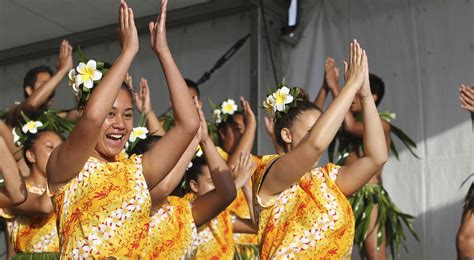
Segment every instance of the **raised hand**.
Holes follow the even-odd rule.
[[[472,112],[470,113],[474,113],[474,86],[470,86],[470,87],[463,84],[462,83],[459,89],[460,93],[460,97],[461,107],[466,110]]]
[[[232,169],[233,175],[235,178],[236,189],[240,189],[241,188],[247,183],[248,183],[251,177],[254,170],[255,165],[253,161],[249,152],[242,152],[240,155],[239,161],[236,166]]]
[[[242,96],[241,98],[241,102],[243,109],[244,117],[244,121],[247,128],[249,125],[256,126],[256,120],[255,115],[252,110],[247,100],[245,100]]]
[[[264,119],[265,123],[265,127],[268,134],[273,137],[274,135],[274,123],[273,119],[267,116],[265,116]]]
[[[141,78],[139,86],[139,90],[134,95],[135,100],[138,111],[148,113],[151,111],[151,101],[149,87],[147,80],[143,78]]]
[[[138,35],[134,20],[133,9],[129,8],[125,0],[121,0],[119,12],[119,32],[122,49],[122,51],[129,51],[133,54],[137,53],[139,48]]]
[[[73,66],[72,51],[72,47],[68,41],[64,39],[61,43],[60,47],[59,54],[56,66],[57,67],[57,71],[59,71],[62,73],[67,73]]]
[[[356,39],[350,44],[350,59],[349,64],[346,62],[344,62],[346,82],[346,84],[350,83],[361,87],[367,75],[368,71],[368,66],[367,57],[365,51],[360,46]]]
[[[325,64],[325,78],[326,86],[330,89],[331,89],[339,85],[339,69],[335,66],[335,61],[332,57],[328,57]]]
[[[168,0],[162,0],[161,11],[159,16],[156,22],[149,22],[150,39],[150,43],[152,48],[157,55],[164,52],[169,50],[166,33],[166,20],[167,6]]]
[[[202,143],[206,142],[209,138],[209,135],[208,128],[204,113],[203,113],[201,104],[200,103],[198,98],[194,96],[193,101],[198,111],[198,112],[200,120],[200,127],[198,131],[197,136],[199,136],[200,142]]]

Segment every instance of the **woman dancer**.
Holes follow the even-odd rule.
[[[350,204],[346,197],[361,188],[383,165],[387,159],[387,150],[384,144],[384,134],[370,90],[368,79],[367,57],[356,41],[351,44],[349,65],[347,69],[348,79],[345,87],[323,115],[313,103],[298,96],[291,96],[292,91],[284,86],[266,100],[265,107],[276,113],[275,134],[278,141],[285,151],[284,155],[265,156],[254,175],[254,191],[256,203],[255,213],[259,220],[259,244],[262,259],[275,258],[314,258],[319,256],[337,259],[350,258],[354,233],[354,220]],[[361,98],[363,107],[363,120],[366,125],[364,136],[364,144],[367,151],[365,156],[349,166],[341,167],[331,164],[320,168],[316,168],[319,159],[335,135],[356,94]]]
[[[94,89],[88,101],[82,109],[82,116],[69,136],[51,155],[47,168],[48,179],[54,195],[56,210],[59,217],[60,251],[61,257],[126,257],[133,258],[142,257],[147,254],[147,241],[151,202],[149,190],[154,188],[172,169],[193,139],[199,127],[199,119],[183,78],[173,59],[167,43],[165,26],[167,1],[163,0],[161,13],[157,22],[149,24],[151,46],[161,63],[168,84],[176,121],[175,127],[148,151],[141,156],[132,156],[128,158],[121,152],[130,134],[133,120],[132,96],[127,87],[123,85],[123,81],[134,57],[138,50],[138,37],[133,12],[123,0],[120,5],[119,28],[122,49],[121,53],[106,75]],[[100,74],[95,71],[76,82],[100,78]],[[96,62],[91,61],[86,72],[91,72]]]

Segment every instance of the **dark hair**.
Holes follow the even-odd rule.
[[[54,75],[52,70],[49,66],[41,65],[42,66],[35,67],[29,70],[26,74],[24,78],[23,86],[24,92],[24,98],[26,99],[28,96],[26,92],[26,88],[29,86],[34,87],[35,84],[37,80],[37,75],[40,73],[45,72],[51,75],[50,76]]]
[[[189,88],[194,89],[196,92],[199,99],[200,97],[200,93],[199,88],[197,83],[189,79],[185,79],[186,84],[188,87]]]
[[[468,192],[466,195],[464,203],[464,211],[469,211],[467,210],[474,211],[474,182],[472,182]]]
[[[162,138],[161,136],[152,135],[150,136],[146,136],[148,137],[144,140],[140,140],[140,141],[136,143],[135,147],[129,152],[130,155],[135,154],[139,155],[143,154],[149,150],[154,144]]]
[[[282,113],[282,116],[275,121],[274,128],[275,137],[278,144],[286,151],[286,145],[285,141],[281,138],[281,130],[284,128],[288,128],[288,129],[292,127],[295,121],[303,112],[311,110],[322,111],[314,103],[308,100],[303,98],[303,100],[298,102],[296,107],[291,107],[286,113]]]
[[[378,106],[381,102],[384,96],[385,90],[385,85],[382,79],[376,75],[371,73],[369,75],[370,87],[372,94],[373,94],[377,95],[376,106]]]
[[[196,157],[191,161],[192,165],[186,172],[185,178],[186,178],[187,189],[191,192],[190,181],[193,180],[197,182],[199,177],[203,174],[203,167],[207,167],[207,162],[205,158],[203,157]]]
[[[132,105],[134,105],[134,96],[130,87],[124,82],[123,82],[121,86],[121,89],[126,89],[129,94],[132,101]],[[95,87],[91,89],[91,92],[89,98],[87,100],[81,99],[78,104],[78,108],[85,107],[92,94],[92,93],[97,86],[93,86]]]
[[[28,137],[22,145],[23,145],[22,152],[23,152],[23,156],[25,159],[27,166],[30,167],[32,166],[32,163],[27,159],[26,154],[27,151],[32,149],[36,142],[44,133],[49,132],[53,133],[60,137],[61,140],[64,140],[64,136],[61,134],[51,130],[43,129],[44,130],[40,130],[35,134],[29,134]]]
[[[234,116],[239,115],[244,115],[242,111],[235,111],[233,115],[229,115],[226,119],[227,120],[223,120],[221,123],[217,124],[217,130],[219,134],[219,132],[222,131],[226,131],[226,127],[231,126],[235,123],[235,121]],[[218,134],[218,141],[219,145],[222,145],[224,140],[221,139],[220,135]]]

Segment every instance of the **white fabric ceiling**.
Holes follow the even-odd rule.
[[[56,1],[58,0],[0,0],[0,33],[1,37],[0,44],[0,50],[3,50],[23,45],[92,29],[116,23],[116,16],[119,0],[84,0],[80,1],[66,0]],[[133,8],[136,18],[152,15],[158,13],[161,5],[161,1],[155,0],[131,0],[127,2]],[[174,0],[169,2],[169,10],[172,10],[210,2],[210,0]]]

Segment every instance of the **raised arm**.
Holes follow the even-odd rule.
[[[239,160],[241,153],[250,152],[253,146],[256,130],[256,121],[255,116],[248,102],[241,96],[241,101],[243,109],[244,117],[245,129],[235,150],[230,156],[227,163],[231,168],[237,164]]]
[[[55,74],[39,88],[35,89],[34,90],[34,86],[30,86],[30,90],[32,91],[31,95],[19,105],[17,106],[9,112],[8,118],[12,118],[14,120],[21,117],[21,112],[23,111],[27,113],[35,110],[42,106],[50,97],[54,92],[59,85],[62,79],[73,66],[72,61],[72,48],[67,40],[63,40],[60,45],[59,54],[57,62],[57,70]],[[9,123],[13,126],[17,123],[11,122]]]
[[[207,125],[199,103],[196,96],[194,102],[199,112],[201,120],[200,127],[198,132],[191,143],[170,173],[154,188],[150,192],[152,199],[153,205],[160,205],[173,191],[179,184],[183,177],[191,160],[192,160],[195,154],[200,141],[207,139],[208,135]]]
[[[15,160],[10,152],[8,147],[4,139],[0,136],[0,170],[3,177],[5,186],[0,189],[0,208],[8,208],[22,203],[26,200],[27,196],[26,186],[18,168]]]
[[[120,5],[119,26],[119,31],[122,44],[122,51],[111,68],[95,89],[86,105],[82,116],[69,136],[62,144],[53,151],[48,162],[47,169],[47,173],[48,181],[53,184],[59,184],[64,183],[75,177],[81,170],[93,151],[99,137],[99,131],[103,123],[110,111],[122,85],[123,81],[132,61],[138,50],[138,36],[134,21],[133,11],[129,8],[124,0],[122,0]]]
[[[207,134],[207,138],[203,139],[200,144],[202,148],[209,167],[212,181],[215,187],[215,189],[197,198],[192,204],[192,212],[195,223],[198,227],[206,223],[215,217],[229,205],[236,197],[236,188],[229,168],[223,158],[221,157],[209,136]],[[203,113],[200,112],[201,121],[205,121]],[[208,126],[205,122],[204,125]]]
[[[134,96],[136,103],[137,108],[142,114],[143,112],[146,114],[147,126],[148,130],[154,135],[163,136],[167,133],[160,123],[155,113],[152,108],[149,86],[147,80],[141,77],[139,91],[135,93]]]
[[[350,57],[350,62],[348,71],[349,77],[345,86],[328,108],[315,123],[306,136],[293,150],[282,156],[277,160],[269,170],[266,177],[263,182],[260,192],[262,196],[272,196],[280,193],[296,182],[318,162],[322,154],[334,137],[346,114],[353,100],[355,95],[364,81],[367,68],[367,58],[364,52],[360,47],[356,40],[351,44]]]
[[[234,179],[236,190],[242,189],[244,193],[248,206],[250,215],[251,216],[251,220],[255,222],[253,207],[253,195],[250,182],[250,179],[255,169],[255,165],[249,152],[244,152],[246,153],[241,153],[239,161],[237,165],[233,170],[234,174]]]
[[[333,95],[333,97],[338,95],[334,95],[335,91],[339,92],[339,70],[335,65],[335,61],[332,57],[328,57],[325,63],[325,70],[323,83],[314,102],[316,106],[323,110],[325,101],[326,101],[328,93],[331,92]]]
[[[337,178],[336,183],[343,193],[347,196],[349,196],[361,188],[381,169],[388,158],[388,150],[386,140],[385,138],[387,130],[385,131],[378,113],[370,88],[368,71],[363,86],[360,91],[359,96],[362,106],[363,128],[363,132],[364,156],[347,166],[341,167]]]
[[[166,37],[166,29],[165,24],[166,20],[167,0],[163,0],[162,3],[161,13],[157,23],[150,22],[149,27],[152,47],[160,61],[167,83],[173,107],[173,112],[175,119],[175,126],[159,141],[147,152],[143,156],[143,172],[147,182],[149,189],[154,188],[173,168],[179,160],[184,152],[191,142],[199,128],[199,118],[186,84],[173,58],[169,49]]]

